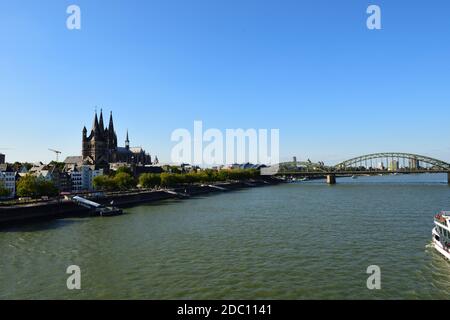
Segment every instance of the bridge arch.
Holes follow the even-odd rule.
[[[353,168],[361,166],[363,164],[367,164],[367,162],[379,159],[395,160],[399,161],[401,160],[405,160],[409,161],[410,168],[414,169],[418,169],[420,164],[426,164],[438,170],[443,170],[450,171],[450,164],[441,160],[440,160],[426,156],[414,154],[397,152],[387,152],[385,153],[375,153],[361,156],[350,159],[342,162],[338,164],[333,168],[336,170],[344,170],[347,168]]]

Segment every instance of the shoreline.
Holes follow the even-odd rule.
[[[140,204],[153,203],[160,201],[171,199],[188,199],[195,196],[213,193],[229,192],[243,189],[268,186],[277,185],[284,182],[280,180],[271,178],[266,179],[235,182],[226,182],[214,184],[188,185],[169,189],[145,191],[116,193],[99,197],[90,197],[89,199],[104,205],[109,205],[114,200],[114,207],[125,208],[132,207]],[[39,203],[18,205],[7,207],[0,207],[0,228],[28,224],[57,219],[95,216],[91,210],[80,206],[71,200],[55,200],[43,203]]]

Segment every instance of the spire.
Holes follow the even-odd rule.
[[[101,131],[103,132],[104,130],[104,123],[103,119],[102,108],[100,114],[100,119],[99,126]]]
[[[128,137],[128,128],[127,131],[127,139],[125,141],[125,148],[128,150],[130,150],[130,139]]]
[[[127,128],[127,133],[126,137],[125,144],[126,149],[129,149],[130,145],[128,130]]]
[[[112,110],[110,114],[109,127],[109,132],[114,133],[114,128],[113,119]]]
[[[95,116],[92,128],[92,131],[94,131],[98,130],[99,123],[98,122],[97,112],[95,112]]]

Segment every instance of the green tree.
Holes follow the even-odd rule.
[[[0,198],[7,197],[11,196],[10,195],[10,192],[5,186],[4,182],[2,181],[0,181]]]
[[[96,190],[111,191],[117,190],[118,188],[116,181],[113,178],[106,175],[100,175],[102,176],[98,176],[93,179],[93,185]]]
[[[29,175],[27,175],[21,178],[17,181],[16,192],[19,197],[36,197],[38,196],[37,187],[37,178],[33,176]]]
[[[123,172],[118,172],[120,173],[116,173],[115,177],[113,179],[119,190],[126,190],[131,189],[136,187],[136,182],[134,178],[129,173]]]
[[[217,176],[217,180],[220,181],[227,181],[229,178],[229,173],[228,175],[229,170],[220,170],[219,172],[218,170]]]
[[[37,186],[37,192],[39,197],[43,196],[47,196],[51,197],[56,196],[59,194],[58,190],[54,183],[51,181],[44,180],[42,179],[38,179]]]
[[[165,173],[161,173],[160,178],[161,176],[161,185],[165,187],[170,187],[174,186],[179,183],[180,180],[179,177],[176,177],[180,174]]]
[[[194,172],[190,172],[185,175],[185,183],[191,184],[195,183],[200,182],[200,175],[198,173]]]
[[[45,196],[49,196],[49,197],[58,195],[58,189],[52,181],[48,181],[43,179],[40,179],[34,176],[27,175],[19,180],[17,184],[17,195],[20,197],[30,197],[35,198]]]
[[[153,188],[153,187],[161,185],[161,177],[159,174],[145,173],[139,177],[139,183],[142,187],[147,188]]]
[[[133,172],[132,172],[131,168],[125,166],[121,166],[123,167],[120,167],[116,170],[114,175],[116,175],[120,173],[126,173],[130,175],[131,176],[133,176]]]

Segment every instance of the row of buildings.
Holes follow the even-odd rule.
[[[46,165],[41,163],[34,164],[29,170],[26,165],[22,165],[19,171],[16,171],[14,167],[5,163],[6,164],[0,164],[0,185],[7,189],[9,192],[9,196],[4,198],[14,198],[16,195],[16,184],[23,176],[30,175],[42,180],[52,182],[60,192],[71,193],[75,193],[83,191],[89,191],[93,190],[93,181],[95,177],[104,174],[103,169],[96,169],[91,166],[84,165],[76,168],[70,168],[66,167],[62,168],[57,164],[50,164]]]
[[[162,168],[158,166],[158,160],[157,156],[152,162],[152,157],[141,147],[131,147],[128,131],[126,136],[125,143],[123,147],[118,146],[118,141],[115,129],[112,112],[110,114],[108,126],[105,126],[102,110],[99,115],[95,112],[93,123],[89,135],[86,127],[82,128],[81,155],[77,156],[70,156],[66,158],[63,164],[55,163],[46,165],[41,163],[34,164],[31,167],[23,166],[18,170],[12,166],[6,164],[5,155],[0,154],[0,184],[5,186],[10,192],[10,197],[15,197],[16,193],[16,184],[19,179],[26,175],[31,175],[41,179],[53,182],[60,192],[69,192],[74,193],[82,191],[92,191],[95,177],[114,171],[123,166],[129,167],[136,177],[143,173],[158,173],[162,172]]]
[[[108,126],[105,125],[102,109],[99,115],[95,112],[93,123],[89,135],[86,126],[82,130],[81,155],[67,157],[63,163],[55,163],[47,164],[39,163],[27,166],[23,165],[19,167],[6,164],[5,155],[0,154],[0,184],[5,186],[10,193],[10,197],[16,197],[16,184],[24,176],[31,175],[39,179],[52,182],[61,193],[75,193],[93,190],[93,182],[96,177],[115,171],[122,167],[129,167],[136,178],[143,173],[160,173],[164,171],[172,172],[172,166],[160,166],[157,156],[153,159],[142,147],[131,147],[128,131],[126,135],[124,147],[119,146],[112,113],[110,113]],[[226,169],[260,169],[262,165],[244,164],[235,164],[228,166],[223,166],[212,168],[217,170]],[[183,163],[176,171],[186,172],[195,171],[200,168]]]

